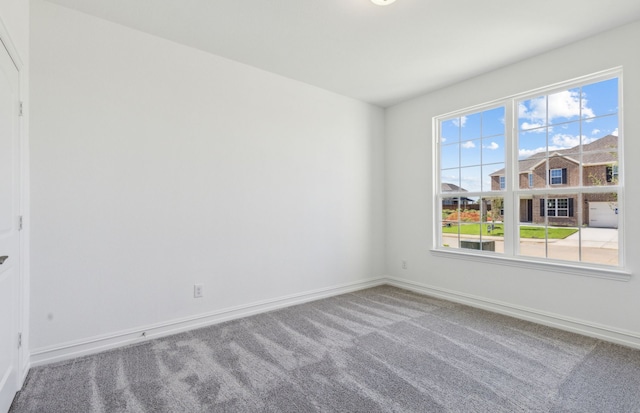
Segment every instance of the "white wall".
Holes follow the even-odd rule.
[[[29,54],[29,2],[22,0],[0,0],[0,16],[10,35],[15,47],[19,54],[23,64],[27,65]]]
[[[387,110],[386,140],[387,202],[387,273],[409,284],[429,287],[424,291],[443,292],[450,297],[521,315],[525,314],[544,321],[543,313],[553,316],[545,320],[567,327],[575,323],[596,327],[592,332],[607,334],[621,342],[640,345],[640,281],[638,277],[640,242],[640,215],[635,212],[635,207],[640,204],[640,192],[635,177],[640,176],[640,125],[636,114],[640,112],[640,55],[632,45],[640,36],[640,21],[600,35],[397,105]],[[627,182],[626,201],[626,247],[628,268],[633,274],[630,282],[601,279],[550,271],[543,272],[515,267],[446,258],[431,254],[433,231],[432,216],[434,208],[432,189],[432,118],[437,115],[614,67],[624,65],[624,137]],[[408,270],[401,270],[401,260],[408,261]]]
[[[383,110],[363,103],[41,1],[32,1],[32,144],[32,347],[34,354],[167,322],[300,293],[374,279],[384,274]],[[205,298],[193,299],[193,284],[204,284]]]

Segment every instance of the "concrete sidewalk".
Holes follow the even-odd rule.
[[[519,251],[521,256],[549,258],[570,261],[579,261],[599,264],[618,265],[618,230],[609,228],[585,228],[564,239],[549,239],[547,244],[544,239],[530,239],[524,238],[520,240]],[[455,248],[460,248],[456,234],[443,234],[443,243]],[[504,252],[504,243],[502,237],[483,236],[483,239],[495,240],[495,252]],[[478,237],[462,235],[460,239],[477,239]]]

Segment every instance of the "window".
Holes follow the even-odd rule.
[[[618,165],[611,165],[606,167],[606,182],[609,183],[614,183],[618,181]]]
[[[470,254],[501,255],[528,261],[578,262],[587,266],[622,266],[620,242],[624,239],[616,234],[624,211],[617,201],[621,191],[622,161],[618,147],[622,136],[619,123],[621,70],[613,70],[531,93],[525,93],[488,104],[438,117],[434,121],[437,160],[435,172],[439,180],[437,187],[436,249]],[[617,242],[602,248],[592,242],[593,227],[603,226]]]
[[[489,241],[483,243],[483,237],[498,236],[504,231],[503,216],[503,198],[500,193],[506,187],[505,166],[505,124],[505,106],[500,106],[443,120],[440,124],[440,148],[441,153],[439,174],[440,180],[440,203],[442,235],[442,247],[471,248],[482,250],[489,250],[496,244]]]
[[[546,212],[549,217],[568,217],[573,216],[572,205],[570,211],[570,204],[573,205],[573,199],[565,198],[549,198],[547,202]],[[541,211],[542,216],[544,216],[545,210],[542,206]],[[541,200],[543,206],[544,204],[544,200]]]
[[[552,169],[550,172],[550,183],[553,185],[557,185],[566,183],[566,168],[562,169]],[[564,180],[563,177],[563,171],[564,173]]]

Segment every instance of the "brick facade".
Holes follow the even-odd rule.
[[[583,169],[581,178],[579,161],[581,157],[577,147],[550,153],[548,159],[545,153],[538,153],[518,162],[520,172],[517,183],[519,189],[540,188],[546,188],[548,183],[550,188],[567,188],[567,194],[555,194],[549,199],[567,199],[566,207],[561,210],[569,216],[551,216],[545,217],[548,223],[555,226],[568,226],[589,225],[589,202],[617,202],[617,193],[598,193],[594,194],[584,193],[581,200],[576,193],[570,194],[570,188],[595,186],[616,185],[617,181],[615,165],[617,165],[617,148],[618,136],[609,135],[582,146]],[[545,223],[544,204],[540,205],[543,196],[537,195],[530,198],[520,200],[519,210],[520,222]],[[504,175],[504,168],[491,175],[491,190],[500,190],[500,177]],[[552,170],[557,170],[555,180],[560,181],[555,183],[551,176]],[[579,210],[582,212],[582,222],[578,221]],[[533,185],[530,185],[530,173],[533,177]],[[559,201],[565,206],[564,201]]]

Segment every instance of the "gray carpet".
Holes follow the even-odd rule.
[[[32,369],[24,388],[15,398],[11,412],[452,412],[640,412],[640,351],[421,295],[392,287],[383,286],[241,319],[95,355]]]

